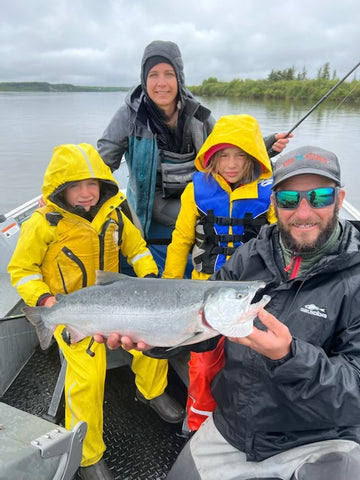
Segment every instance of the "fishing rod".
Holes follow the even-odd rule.
[[[17,314],[15,315],[6,316],[1,318],[0,317],[0,322],[3,322],[17,319],[21,318],[25,318],[25,315],[23,314]]]
[[[292,128],[288,131],[286,137],[288,137],[305,119],[323,102],[340,84],[354,71],[359,67],[360,63],[360,62],[359,62],[340,80],[310,109]]]

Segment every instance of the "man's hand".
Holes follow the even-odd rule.
[[[131,338],[126,336],[122,336],[114,331],[106,338],[99,334],[94,334],[94,340],[99,343],[105,343],[111,351],[112,350],[122,347],[127,351],[133,349],[141,351],[149,349],[152,346],[149,346],[143,342],[134,343]]]
[[[243,338],[228,338],[232,341],[247,346],[257,352],[273,360],[277,360],[282,358],[289,354],[291,349],[292,337],[287,326],[282,323],[274,316],[262,308],[258,313],[258,317],[267,329],[267,331],[259,330],[255,326],[251,334]]]

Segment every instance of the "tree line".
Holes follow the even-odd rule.
[[[200,86],[188,86],[192,93],[197,96],[214,97],[231,97],[247,99],[264,100],[272,99],[277,100],[316,102],[321,98],[339,81],[336,70],[331,70],[330,63],[328,61],[318,69],[316,78],[309,79],[305,67],[298,73],[293,66],[283,70],[272,70],[266,79],[255,80],[249,79],[234,79],[228,82],[221,81],[214,77],[210,77],[202,82]],[[76,86],[69,84],[52,84],[45,82],[0,82],[0,91],[32,91],[55,92],[90,92],[123,91],[129,90],[129,87],[104,87]],[[331,101],[337,104],[344,103],[355,105],[360,105],[360,82],[354,78],[348,79],[332,92],[327,101]]]
[[[103,92],[126,91],[130,88],[127,87],[104,87],[82,86],[77,86],[70,84],[53,84],[46,82],[0,82],[0,91],[25,92]]]
[[[191,86],[189,88],[194,95],[201,96],[215,97],[219,96],[261,100],[270,99],[297,101],[306,101],[315,102],[324,96],[339,80],[335,70],[331,71],[330,65],[328,62],[321,66],[318,70],[316,78],[309,79],[305,68],[300,72],[296,72],[295,68],[291,67],[284,70],[272,70],[266,79],[255,80],[247,79],[234,79],[229,82],[220,81],[215,77],[210,77],[202,82],[201,86]],[[345,81],[335,89],[329,97],[329,101],[337,103],[345,101],[354,105],[360,105],[360,82],[354,78],[349,81]]]

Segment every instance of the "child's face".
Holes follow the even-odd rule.
[[[228,147],[220,151],[218,155],[218,172],[225,180],[231,184],[235,184],[240,182],[244,175],[244,168],[248,159],[248,155],[244,151],[239,148],[234,146],[235,147]]]
[[[66,202],[72,207],[81,206],[88,212],[92,206],[94,206],[98,203],[100,196],[100,184],[99,180],[95,179],[87,179],[81,181],[75,182],[66,188],[64,194]]]

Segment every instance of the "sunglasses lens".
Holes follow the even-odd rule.
[[[329,206],[333,204],[335,199],[335,189],[330,187],[326,188],[321,188],[312,190],[308,192],[308,199],[311,206],[315,208],[323,208]]]
[[[275,195],[277,204],[279,208],[288,209],[294,209],[298,206],[300,198],[300,194],[296,191],[278,191]]]
[[[334,203],[336,195],[336,188],[330,187],[326,187],[305,191],[279,191],[275,193],[276,202],[278,207],[284,209],[296,209],[299,205],[301,199],[306,197],[308,202],[312,208],[323,208],[331,205]]]

